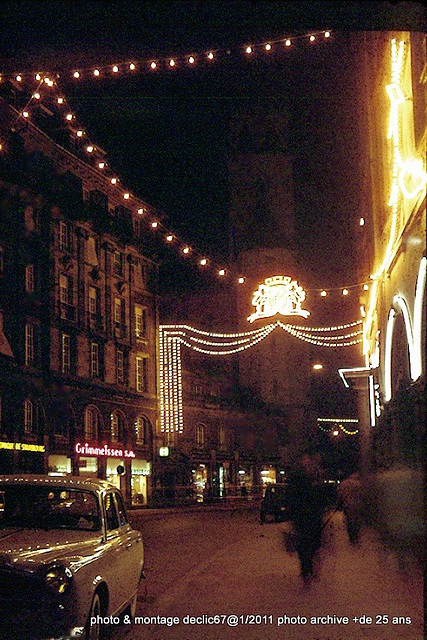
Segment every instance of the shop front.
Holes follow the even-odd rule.
[[[145,459],[137,458],[134,450],[122,448],[116,444],[91,445],[91,444],[77,442],[74,447],[74,468],[77,475],[85,477],[94,477],[105,479],[121,490],[127,503],[136,506],[147,504],[149,493],[148,478],[151,474],[151,463]]]
[[[206,464],[201,463],[194,467],[192,471],[193,475],[193,484],[195,489],[197,502],[203,502],[204,497],[206,494],[206,490],[208,483],[208,469]]]
[[[277,481],[277,475],[276,468],[271,465],[267,466],[262,466],[260,470],[260,476],[262,495],[266,494],[265,493],[266,487],[270,484],[275,484]]]
[[[46,450],[44,445],[32,443],[13,442],[5,441],[0,441],[0,455],[1,473],[9,473],[41,474],[45,473],[45,458]]]
[[[149,480],[148,479],[151,475],[151,463],[144,459],[136,458],[132,460],[130,467],[131,487],[131,501],[133,506],[138,506],[147,505],[148,499],[148,490],[149,492],[148,484]]]
[[[48,456],[48,474],[52,476],[64,476],[72,474],[72,460],[71,456],[60,454],[54,454]]]

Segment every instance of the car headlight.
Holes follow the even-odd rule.
[[[70,586],[72,581],[73,575],[69,568],[64,567],[60,565],[55,565],[55,566],[48,568],[44,576],[44,582],[48,589],[58,594],[64,594],[68,590]]]

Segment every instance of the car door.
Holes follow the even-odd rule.
[[[140,580],[142,566],[143,548],[141,536],[139,532],[132,529],[129,524],[126,511],[122,497],[119,492],[115,492],[114,495],[118,514],[120,535],[125,551],[122,557],[123,565],[123,578],[122,593],[131,597],[137,588]]]
[[[124,593],[127,578],[126,555],[126,540],[122,533],[117,505],[114,491],[108,491],[104,497],[104,506],[106,521],[106,544],[105,565],[102,572],[107,579],[109,592],[109,611],[110,615],[116,612],[123,603],[125,599],[125,595],[129,589],[129,586]]]

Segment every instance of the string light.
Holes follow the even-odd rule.
[[[205,267],[210,261],[206,258],[203,257],[199,259],[198,263],[201,267]],[[85,135],[83,128],[76,131],[74,127],[74,134],[78,137],[82,137]],[[221,268],[217,270],[217,275],[223,278],[227,272],[225,269]],[[102,169],[106,167],[106,162],[96,160],[98,169]],[[96,149],[93,144],[88,144],[87,149],[88,153],[94,155],[92,152]],[[243,284],[243,274],[235,279],[236,284]],[[322,289],[321,297],[324,297],[327,290],[331,292],[339,288],[333,289]],[[125,192],[124,199],[129,199],[134,196],[129,192]],[[269,42],[260,44],[255,46],[261,46],[264,48],[268,45],[275,41],[271,41]],[[156,220],[151,223],[152,229],[157,228],[158,224]],[[61,105],[65,102],[63,97],[61,95],[61,99],[58,98],[58,104]],[[117,178],[113,177],[111,180],[111,184],[117,184]],[[122,69],[117,65],[113,65],[120,71],[125,68],[126,64],[124,63]],[[172,235],[166,228],[165,230],[165,237]],[[103,67],[97,67],[93,71],[98,71],[101,73]],[[213,58],[214,51],[209,51],[209,57]],[[133,65],[135,68],[135,62],[129,63],[129,68]],[[52,82],[47,76],[44,81]],[[352,285],[348,288],[353,288],[361,285]],[[109,67],[104,67],[105,69],[109,68],[110,70],[114,67],[110,65]],[[140,213],[140,209],[135,208],[135,212]],[[254,50],[254,45],[251,45],[252,52]],[[178,246],[182,243],[178,242],[175,246]],[[183,252],[184,256],[188,252]],[[76,71],[75,73],[79,74],[81,73]],[[300,36],[304,38],[308,36]],[[75,118],[73,114],[73,122]],[[311,290],[315,292],[319,290]],[[175,62],[175,58],[170,58],[173,59]],[[311,291],[309,288],[307,291]],[[193,54],[191,57],[194,58]]]
[[[157,63],[153,63],[148,61],[141,60],[124,62],[120,65],[115,64],[99,65],[95,68],[83,68],[80,70],[69,71],[70,75],[75,79],[80,79],[84,73],[88,78],[88,73],[97,78],[103,74],[108,77],[107,73],[112,71],[112,75],[116,76],[128,70],[134,72],[139,67],[142,71],[147,63],[147,61],[152,69],[157,67]],[[262,49],[266,51],[271,51],[274,43],[284,42],[287,47],[291,45],[291,38],[283,38],[271,39],[267,42],[260,42],[249,45],[243,48],[247,54],[252,54],[257,49]],[[298,35],[292,37],[292,42],[309,39],[310,42],[313,42],[322,35],[327,39],[331,37],[331,31],[320,31],[315,33]],[[189,54],[181,56],[174,56],[168,60],[168,64],[173,67],[177,64],[178,59],[186,62],[192,66],[195,62],[195,54]],[[212,61],[222,50],[217,49],[205,52],[207,60]],[[23,73],[15,73],[15,78],[18,82],[22,81]],[[230,49],[224,49],[225,52],[230,53]],[[36,72],[30,72],[33,78]],[[36,76],[41,75],[37,72]]]
[[[198,353],[215,357],[232,355],[251,348],[263,340],[278,327],[285,328],[282,323],[276,322],[247,332],[231,333],[218,333],[201,330],[187,325],[159,325],[159,352],[160,374],[159,393],[160,421],[161,431],[169,433],[177,432],[182,433],[184,428],[182,402],[181,346],[184,346]],[[341,419],[340,423],[355,422],[349,419]],[[319,329],[328,330],[327,326]]]

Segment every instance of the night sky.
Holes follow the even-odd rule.
[[[166,225],[185,242],[220,263],[227,259],[229,247],[227,162],[230,152],[230,118],[241,109],[249,112],[267,108],[286,109],[290,115],[288,151],[293,163],[296,232],[301,265],[299,274],[293,274],[305,288],[331,288],[354,284],[366,278],[357,266],[359,219],[363,212],[360,190],[360,150],[358,136],[355,38],[362,30],[424,29],[424,10],[420,3],[354,2],[144,2],[129,4],[122,2],[44,2],[3,2],[0,18],[0,63],[5,70],[21,71],[55,67],[68,102],[95,143],[105,149],[109,163],[128,189],[165,214]],[[212,49],[221,49],[215,64],[198,64],[196,68],[168,68],[164,63],[162,70],[103,80],[68,81],[63,70],[136,60],[162,59]],[[326,415],[337,412],[341,404],[351,415],[352,410],[336,372],[338,366],[359,364],[360,356],[337,353],[319,354],[322,362],[327,358],[330,365],[316,392],[333,404],[322,406]],[[187,271],[182,258],[172,251],[163,260],[160,273],[162,291],[168,291],[179,282],[195,289],[205,284],[197,269]],[[333,38],[312,44],[302,38],[289,50],[275,47],[273,56],[260,52],[248,59],[243,52],[244,45],[331,29]],[[322,318],[311,315],[316,326],[352,321],[358,313],[358,301],[355,295],[352,305],[345,307],[342,300],[325,304]]]
[[[356,66],[351,41],[357,30],[388,30],[394,27],[422,28],[422,5],[417,3],[359,2],[142,2],[137,4],[93,2],[9,2],[2,10],[2,40],[0,47],[3,67],[15,70],[54,66],[61,74],[61,87],[93,141],[105,149],[111,166],[130,190],[165,213],[167,226],[183,240],[218,261],[226,260],[229,246],[227,160],[229,153],[229,121],[237,109],[251,110],[276,104],[278,109],[285,107],[292,116],[287,147],[292,160],[295,184],[295,217],[302,268],[299,277],[307,288],[338,287],[361,281],[356,268],[358,221],[361,216],[358,183],[357,123],[354,107]],[[214,65],[169,69],[106,80],[67,81],[63,69],[154,57],[159,58],[219,48],[221,52]],[[270,56],[260,52],[249,59],[243,52],[243,45],[330,28],[334,37],[312,45],[302,38],[288,51],[281,50]],[[165,269],[165,280],[177,265],[172,259],[172,267]]]

